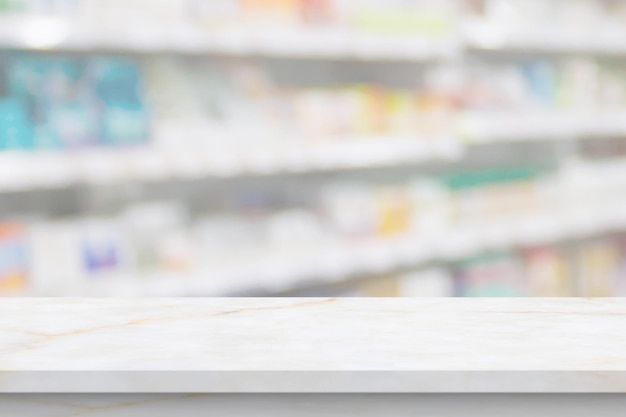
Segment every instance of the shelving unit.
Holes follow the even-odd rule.
[[[615,198],[571,210],[565,206],[536,210],[520,217],[454,223],[432,235],[407,231],[357,239],[337,233],[327,233],[314,247],[269,249],[261,247],[254,256],[223,264],[203,265],[190,271],[116,271],[71,287],[23,288],[25,295],[224,295],[240,293],[274,294],[322,284],[460,260],[488,252],[514,250],[582,238],[621,233],[626,226],[626,204],[620,194],[626,189],[618,180],[626,171],[614,169],[609,176],[601,177],[613,161],[588,163],[580,149],[583,143],[604,139],[626,138],[626,103],[599,105],[561,105],[544,91],[536,92],[536,102],[515,101],[518,85],[490,102],[488,92],[467,93],[467,87],[490,81],[488,77],[460,87],[466,96],[449,100],[455,105],[442,111],[449,116],[434,133],[399,133],[390,129],[374,132],[349,131],[323,140],[299,137],[293,130],[283,137],[264,131],[262,123],[247,139],[231,140],[232,132],[211,130],[211,135],[237,144],[231,145],[203,139],[207,131],[179,128],[177,133],[153,132],[152,142],[125,147],[103,146],[72,150],[0,150],[0,198],[18,193],[41,193],[53,190],[140,187],[169,182],[199,181],[212,184],[238,177],[250,189],[288,177],[297,184],[300,178],[317,174],[316,184],[340,182],[365,183],[356,171],[365,169],[380,174],[380,181],[395,189],[400,188],[392,170],[400,166],[416,171],[414,177],[437,177],[451,171],[462,171],[470,164],[468,155],[482,152],[491,146],[505,149],[514,143],[551,147],[567,143],[554,166],[573,164],[591,168],[579,171],[612,182]],[[305,27],[278,26],[263,30],[253,25],[226,26],[224,30],[209,31],[202,27],[150,23],[104,36],[97,27],[79,26],[80,20],[58,14],[12,17],[0,22],[0,49],[21,53],[79,57],[120,56],[144,62],[156,56],[188,60],[210,59],[243,62],[269,61],[286,62],[293,73],[311,74],[317,70],[305,67],[321,62],[348,68],[340,81],[333,79],[333,71],[322,74],[325,92],[344,89],[346,94],[352,92],[343,78],[354,74],[355,83],[364,85],[387,84],[408,91],[401,76],[389,75],[381,82],[358,72],[373,64],[395,69],[412,66],[404,72],[419,74],[421,88],[429,92],[424,67],[435,73],[475,66],[480,69],[505,67],[524,60],[575,64],[565,69],[533,68],[538,72],[554,71],[559,82],[581,68],[574,65],[583,57],[590,62],[620,59],[626,55],[623,31],[613,22],[596,31],[541,27],[524,28],[482,20],[456,9],[446,22],[452,25],[443,35],[410,33],[388,34],[345,26]],[[320,87],[286,85],[279,95],[315,93]],[[25,207],[26,222],[45,216],[45,200],[40,207]],[[287,202],[288,209],[301,206],[318,216],[319,201]],[[527,179],[522,187],[535,188],[541,186]],[[217,204],[218,214],[228,210],[206,197],[208,202]],[[181,200],[200,197],[185,195]]]
[[[276,58],[353,60],[362,61],[374,61],[429,62],[453,59],[459,55],[460,46],[457,42],[447,41],[438,42],[426,41],[421,42],[409,39],[380,39],[343,33],[328,33],[319,31],[310,33],[279,33],[266,37],[244,33],[217,37],[177,34],[164,36],[158,33],[143,37],[129,38],[98,38],[90,36],[76,36],[53,43],[32,41],[11,37],[0,38],[0,46],[7,49],[80,53],[107,52],[139,54],[167,53],[181,55],[219,55],[245,57],[263,56]]]
[[[363,277],[458,260],[489,251],[556,243],[571,239],[626,231],[626,202],[621,202],[618,206],[609,210],[598,209],[593,212],[576,214],[561,218],[553,213],[540,214],[513,224],[504,224],[496,221],[473,227],[462,228],[427,239],[411,236],[368,242],[328,242],[322,250],[306,253],[272,253],[250,262],[219,266],[189,274],[181,273],[166,273],[135,277],[116,277],[105,283],[90,283],[80,287],[68,289],[62,293],[74,296],[186,296],[200,294],[211,296],[228,296],[240,294],[277,294],[313,288]]]
[[[464,145],[462,140],[451,138],[427,138],[411,139],[378,137],[380,138],[347,140],[340,144],[301,146],[270,150],[260,148],[246,151],[238,150],[216,149],[210,146],[193,152],[183,148],[171,147],[140,148],[119,150],[88,150],[71,154],[54,152],[7,152],[0,155],[0,164],[5,175],[0,181],[0,190],[15,191],[27,191],[36,189],[66,187],[79,184],[107,184],[134,181],[156,181],[170,179],[218,178],[245,175],[286,175],[360,168],[371,168],[432,162],[454,161],[462,157]]]

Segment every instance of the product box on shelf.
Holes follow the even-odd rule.
[[[32,126],[29,121],[28,112],[28,103],[21,99],[17,93],[16,88],[11,69],[11,61],[8,53],[0,53],[0,150],[21,149],[29,149],[33,147],[32,138]]]
[[[29,264],[29,256],[28,245],[25,226],[19,223],[14,223],[0,222],[0,294],[7,293],[9,294],[21,291],[26,288]]]
[[[144,98],[145,93],[139,66],[134,62],[118,58],[112,59],[96,59],[92,63],[95,79],[92,87],[100,110],[101,128],[99,135],[99,142],[105,145],[117,146],[130,145],[146,142],[149,138],[150,132],[150,117],[148,108]]]
[[[74,149],[101,145],[114,146],[142,143],[149,139],[150,129],[150,116],[146,105],[139,67],[136,63],[120,59],[71,57],[37,54],[13,53],[2,55],[0,69],[0,82],[2,89],[0,119],[0,149]]]

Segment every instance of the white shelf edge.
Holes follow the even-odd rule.
[[[313,146],[295,146],[281,148],[280,152],[250,149],[246,152],[226,151],[203,149],[193,153],[188,149],[153,146],[149,144],[142,148],[130,149],[95,148],[78,152],[0,151],[0,192],[61,188],[81,184],[93,185],[102,184],[112,184],[128,181],[148,182],[169,179],[182,179],[289,174],[384,167],[405,164],[452,160],[462,157],[464,146],[459,139],[442,137],[438,138],[417,138],[412,140],[381,138],[364,141],[346,141],[341,143]],[[33,174],[34,166],[38,166],[38,172]]]

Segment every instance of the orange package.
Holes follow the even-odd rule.
[[[11,292],[23,289],[26,285],[28,264],[27,259],[27,252],[25,231],[23,226],[17,223],[0,223],[0,293]]]

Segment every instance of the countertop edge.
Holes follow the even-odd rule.
[[[502,371],[418,371],[396,370],[371,371],[194,371],[7,371],[0,373],[0,393],[621,393],[626,392],[626,370],[612,371],[526,371],[522,370]]]

